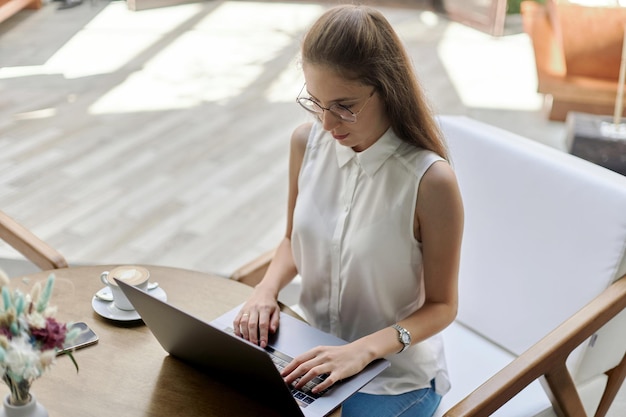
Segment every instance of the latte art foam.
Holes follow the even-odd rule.
[[[145,282],[149,277],[149,272],[145,268],[139,267],[119,267],[112,270],[107,277],[107,281],[112,285],[117,285],[115,279],[121,280],[130,285],[135,286],[139,285]]]

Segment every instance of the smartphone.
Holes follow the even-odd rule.
[[[68,332],[73,329],[77,328],[81,330],[78,336],[71,341],[64,344],[62,349],[57,352],[57,355],[60,355],[72,350],[76,350],[84,347],[92,345],[98,342],[98,337],[94,331],[84,322],[77,322],[68,327]]]

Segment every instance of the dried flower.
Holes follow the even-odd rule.
[[[2,308],[0,308],[0,375],[11,391],[10,403],[14,405],[26,404],[30,399],[29,389],[33,381],[41,376],[54,362],[57,351],[61,349],[66,341],[70,341],[77,336],[79,332],[69,331],[66,324],[58,322],[54,317],[56,309],[48,305],[52,293],[55,277],[51,273],[42,289],[39,283],[35,284],[30,294],[25,295],[18,290],[11,292],[6,284],[2,286]],[[78,370],[76,363],[70,353],[70,357]],[[0,279],[0,285],[5,283]]]

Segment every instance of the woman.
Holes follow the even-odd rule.
[[[287,231],[267,272],[233,322],[238,335],[266,347],[269,333],[277,331],[279,324],[278,292],[298,274],[303,278],[300,306],[311,324],[351,342],[343,346],[321,346],[299,356],[283,371],[284,380],[299,387],[320,374],[329,375],[316,389],[321,390],[362,370],[372,360],[385,357],[392,365],[342,405],[342,416],[432,416],[449,385],[441,341],[437,334],[454,320],[457,310],[457,281],[463,223],[463,207],[456,179],[447,159],[447,152],[442,136],[420,89],[407,54],[392,27],[380,12],[365,6],[343,5],[328,10],[313,24],[302,44],[302,67],[306,83],[296,101],[316,116],[315,122],[296,127],[291,140]]]

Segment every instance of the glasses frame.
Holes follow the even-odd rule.
[[[374,88],[361,108],[356,113],[346,107],[336,103],[333,104],[329,107],[324,107],[314,100],[310,98],[306,97],[301,97],[301,95],[304,90],[307,84],[305,83],[296,98],[296,102],[303,108],[307,111],[321,118],[324,113],[324,111],[328,111],[341,120],[348,123],[357,123],[357,117],[365,108],[376,91],[376,89]],[[333,110],[333,106],[337,106],[351,114],[353,118],[347,118]],[[319,108],[320,111],[316,111],[304,105],[302,101],[313,103],[315,107]]]

